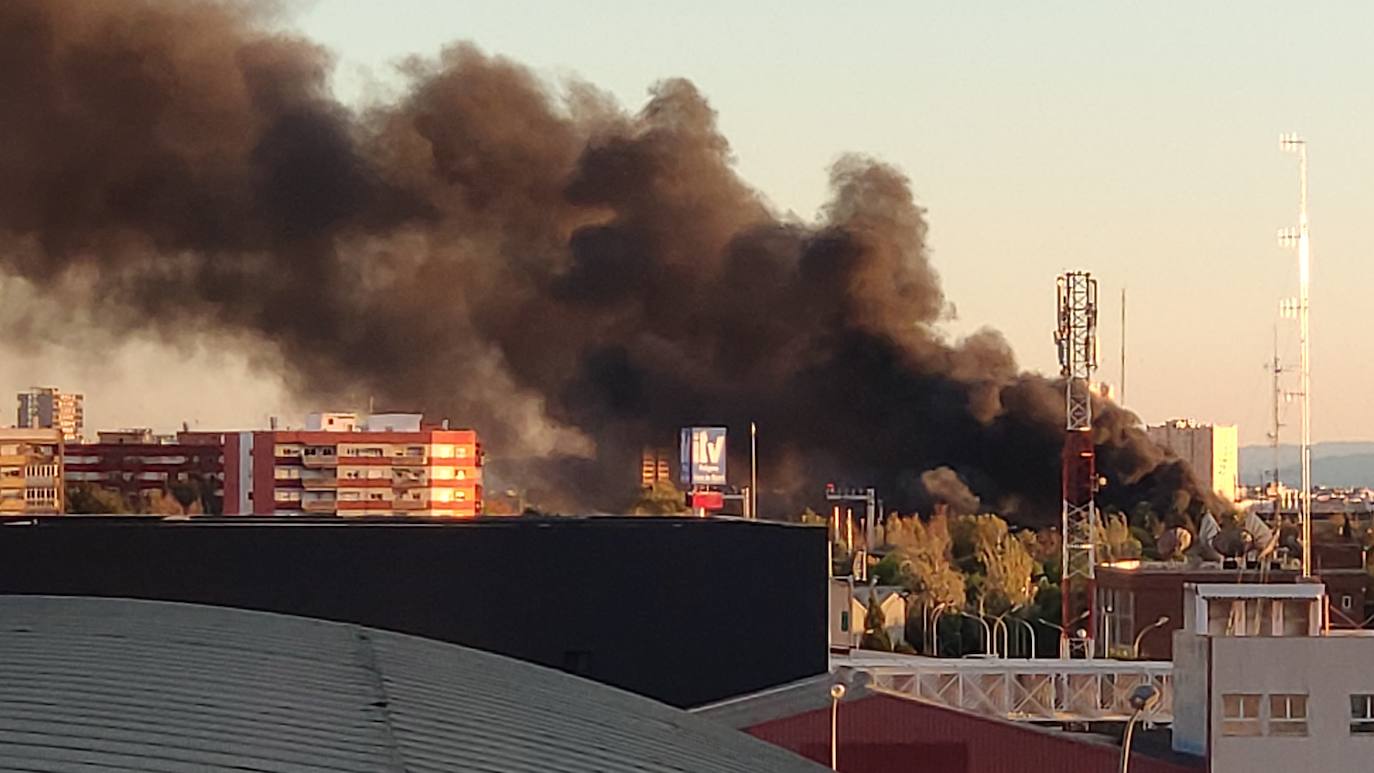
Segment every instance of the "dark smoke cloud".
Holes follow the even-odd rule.
[[[382,404],[449,417],[483,431],[499,474],[550,506],[615,508],[624,502],[642,446],[670,444],[677,427],[698,422],[761,426],[761,474],[779,507],[832,478],[878,486],[895,506],[928,502],[922,472],[948,467],[981,502],[1031,520],[1056,518],[1064,401],[1054,381],[1020,372],[1002,336],[989,330],[951,344],[937,329],[948,307],[926,247],[927,222],[903,174],[870,158],[846,157],[831,169],[831,198],[814,224],[779,218],[736,173],[713,111],[691,83],[675,79],[655,85],[643,110],[631,115],[589,85],[555,91],[518,65],[462,44],[404,66],[407,85],[401,98],[360,111],[338,104],[327,88],[332,56],[311,42],[275,31],[255,6],[190,2],[7,0],[0,16],[0,268],[117,331],[258,345],[298,393],[319,404],[374,395]],[[1103,404],[1096,423],[1109,499],[1150,500],[1163,510],[1197,511],[1204,499],[1181,463],[1164,461],[1124,410]]]
[[[926,492],[935,503],[946,505],[954,514],[977,514],[982,503],[953,469],[944,466],[921,473],[921,482]]]

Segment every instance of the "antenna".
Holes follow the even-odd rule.
[[[1300,447],[1301,489],[1299,493],[1299,515],[1302,537],[1302,575],[1310,579],[1312,572],[1311,549],[1311,507],[1310,370],[1309,314],[1310,258],[1309,227],[1307,206],[1308,190],[1308,164],[1306,143],[1297,133],[1289,133],[1280,136],[1280,149],[1297,155],[1299,164],[1299,200],[1297,228],[1282,229],[1279,233],[1280,243],[1296,246],[1298,258],[1299,294],[1295,304],[1299,328],[1300,360],[1300,383],[1298,394],[1301,410]]]
[[[1124,406],[1126,398],[1126,377],[1127,373],[1126,360],[1127,328],[1127,311],[1126,288],[1123,284],[1121,291],[1120,373],[1120,379],[1118,403]]]
[[[1279,342],[1278,325],[1274,324],[1273,358],[1269,366],[1272,376],[1272,429],[1268,434],[1271,444],[1272,454],[1273,507],[1273,526],[1277,531],[1281,524],[1281,482],[1280,433],[1282,426],[1281,405],[1285,397],[1279,378],[1284,371],[1279,355]]]
[[[1055,334],[1065,387],[1066,411],[1066,432],[1062,458],[1061,581],[1061,621],[1086,620],[1081,630],[1070,633],[1071,623],[1063,623],[1060,649],[1062,658],[1071,658],[1076,650],[1089,659],[1094,656],[1092,609],[1095,588],[1096,534],[1099,523],[1095,503],[1096,479],[1090,389],[1089,385],[1096,366],[1097,283],[1088,272],[1068,272],[1059,277],[1057,285],[1058,326]]]

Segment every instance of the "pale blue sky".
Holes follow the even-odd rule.
[[[1127,404],[1151,421],[1183,416],[1240,424],[1242,442],[1262,442],[1269,418],[1269,378],[1266,371],[1278,298],[1295,292],[1294,259],[1276,244],[1275,231],[1295,219],[1297,163],[1277,149],[1279,132],[1298,130],[1310,141],[1313,254],[1314,437],[1332,440],[1374,437],[1374,402],[1364,395],[1374,376],[1364,323],[1370,236],[1364,225],[1374,207],[1374,149],[1366,138],[1374,122],[1374,2],[1182,2],[696,2],[394,0],[382,2],[319,1],[288,6],[282,21],[338,53],[337,90],[351,101],[394,79],[393,62],[406,54],[434,55],[445,43],[462,39],[526,63],[553,82],[570,74],[592,81],[636,109],[654,80],[679,75],[695,81],[717,109],[743,175],[779,207],[809,218],[825,198],[826,167],[842,152],[868,153],[902,167],[929,213],[935,261],[959,314],[952,336],[989,324],[1007,335],[1025,368],[1056,370],[1052,341],[1054,276],[1067,268],[1092,270],[1102,283],[1102,378],[1117,382],[1118,292],[1124,283],[1130,291],[1130,349]],[[242,371],[244,404],[230,400],[202,422],[261,416],[273,388]],[[111,403],[105,423],[135,423],[134,411]],[[1296,361],[1295,335],[1284,324],[1284,353]],[[45,359],[53,379],[70,376],[59,361]]]

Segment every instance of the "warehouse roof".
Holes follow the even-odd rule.
[[[111,599],[0,596],[0,770],[248,771],[801,771],[822,769],[794,755],[733,730],[642,697],[548,669],[463,647],[356,626],[280,615],[193,605]]]

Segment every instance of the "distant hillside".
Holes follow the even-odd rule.
[[[1330,442],[1313,444],[1313,482],[1317,485],[1336,487],[1374,487],[1374,442]],[[1257,483],[1268,479],[1273,463],[1272,449],[1268,446],[1246,446],[1239,450],[1240,479],[1244,483]],[[1285,484],[1296,486],[1300,478],[1298,445],[1282,444],[1280,448],[1280,476]]]

